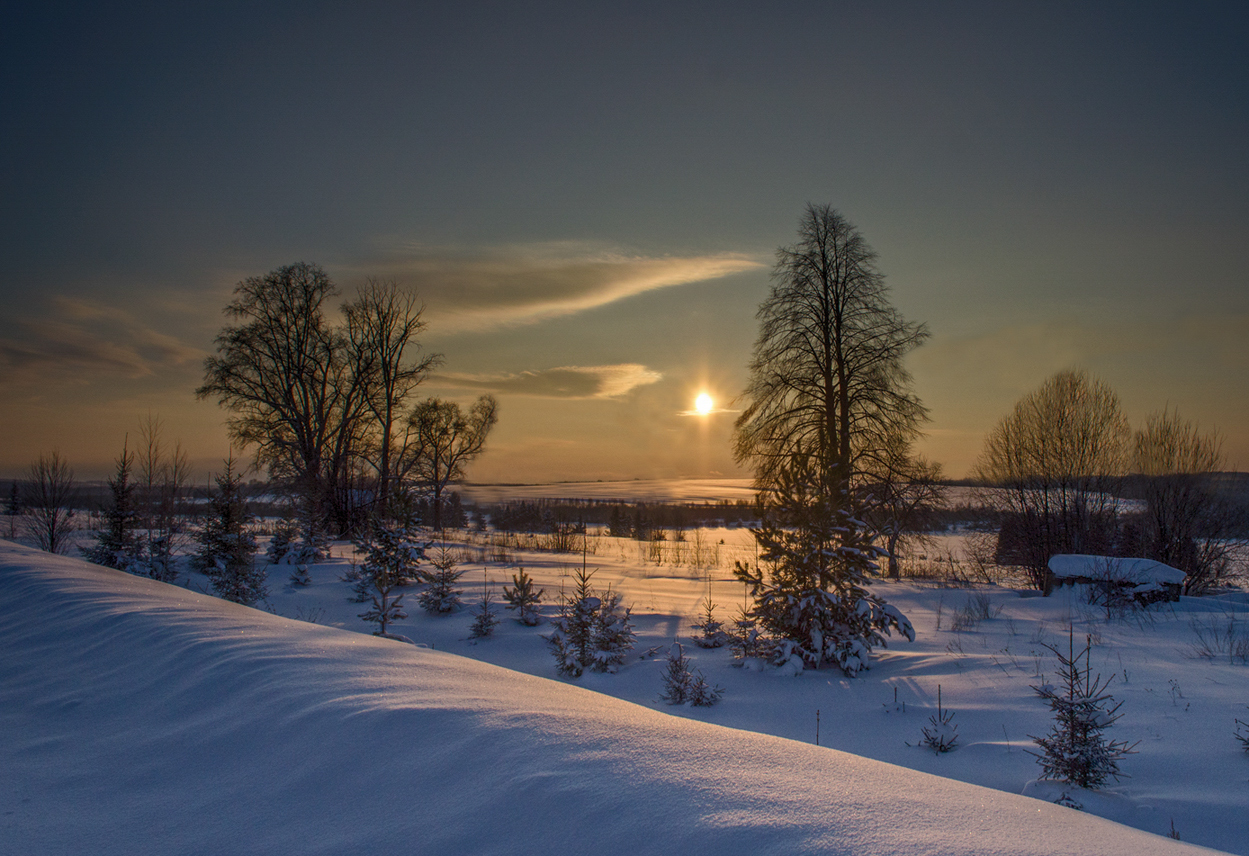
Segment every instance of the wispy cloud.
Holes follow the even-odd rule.
[[[363,264],[355,274],[389,277],[416,288],[427,306],[427,317],[436,320],[440,330],[470,330],[527,324],[584,311],[652,290],[715,279],[761,267],[761,263],[742,254],[671,257],[650,257],[633,255],[574,242],[506,246],[476,250],[450,250],[410,245],[392,249],[390,261]]]
[[[203,358],[203,351],[187,346],[174,337],[155,330],[125,310],[75,298],[56,297],[51,300],[48,312],[41,317],[17,318],[11,331],[0,336],[0,376],[9,383],[29,383],[47,380],[83,379],[107,375],[135,378],[151,375],[161,366],[182,364]]]
[[[622,364],[595,366],[567,366],[535,371],[525,371],[517,373],[479,374],[447,373],[430,377],[431,383],[456,388],[478,390],[508,394],[567,399],[614,398],[624,395],[637,387],[654,383],[662,378],[662,374],[639,364]]]

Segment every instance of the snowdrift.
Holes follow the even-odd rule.
[[[1158,854],[1203,850],[1054,805],[940,778],[812,745],[677,718],[572,686],[405,644],[289,620],[148,580],[0,542],[0,767],[4,772],[0,851],[9,854],[324,854],[353,853],[506,854],[1092,854]]]

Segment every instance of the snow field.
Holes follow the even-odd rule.
[[[1098,793],[1076,795],[1087,811],[1164,836],[1174,826],[1184,840],[1249,855],[1249,757],[1233,737],[1235,719],[1249,716],[1249,665],[1196,657],[1192,621],[1224,623],[1237,615],[1249,636],[1249,596],[1183,600],[1180,604],[1113,618],[1083,602],[1083,591],[1065,588],[1049,599],[1003,587],[945,588],[923,582],[877,583],[874,588],[915,622],[917,642],[896,638],[876,653],[872,669],[851,680],[832,668],[785,679],[777,670],[755,672],[736,667],[727,649],[705,650],[689,643],[709,587],[720,619],[729,622],[743,603],[744,587],[731,576],[734,560],[753,561],[753,537],[744,529],[705,529],[698,536],[713,567],[690,567],[695,532],[680,547],[683,564],[672,564],[676,541],[663,542],[663,564],[646,561],[653,548],[631,540],[595,535],[592,528],[585,562],[599,588],[613,587],[632,608],[638,641],[633,657],[616,675],[587,674],[572,683],[679,716],[814,744],[819,710],[821,745],[930,773],[1017,794],[1027,790],[1052,800],[1073,789],[1040,782],[1032,738],[1049,732],[1052,714],[1030,686],[1055,675],[1058,662],[1045,645],[1066,647],[1069,622],[1079,651],[1086,634],[1093,635],[1093,671],[1115,676],[1109,691],[1124,702],[1122,719],[1106,734],[1139,745],[1120,765],[1128,777]],[[409,616],[394,629],[420,643],[542,677],[560,679],[542,636],[549,627],[523,628],[506,611],[496,636],[481,641],[468,639],[473,605],[479,597],[485,568],[497,599],[519,565],[546,591],[544,613],[552,614],[561,586],[569,589],[583,556],[510,549],[511,564],[482,563],[481,535],[463,534],[465,611],[449,617],[428,617],[406,596]],[[313,568],[315,586],[292,590],[274,568],[271,601],[280,614],[294,615],[322,608],[322,622],[367,633],[371,628],[356,617],[364,607],[344,601],[345,585],[334,581],[348,563],[342,558]],[[675,637],[708,681],[727,690],[715,708],[672,707],[659,700],[667,649]],[[958,729],[958,748],[942,756],[916,746],[937,707],[937,685]],[[985,598],[991,618],[966,625],[958,616],[975,608]],[[959,553],[958,537],[946,536],[938,550]]]
[[[1126,829],[1088,814],[823,748],[845,749],[968,782],[982,776],[1019,790],[1036,774],[1022,731],[1048,727],[1041,700],[1028,697],[1031,665],[998,652],[998,644],[1039,630],[1052,639],[1063,616],[1085,620],[1077,604],[993,593],[1003,612],[970,631],[936,631],[932,599],[943,593],[919,586],[884,586],[886,596],[915,619],[921,640],[881,655],[875,668],[851,682],[832,672],[808,672],[795,679],[730,667],[726,651],[685,650],[711,680],[728,690],[720,706],[706,709],[671,708],[657,701],[664,658],[632,659],[618,675],[586,675],[574,685],[543,679],[555,673],[540,632],[506,619],[497,636],[476,643],[467,640],[470,611],[428,618],[418,608],[394,629],[439,650],[427,650],[366,636],[362,605],[346,602],[345,558],[312,567],[313,586],[297,589],[271,568],[269,600],[280,614],[317,614],[349,631],[295,622],[170,586],[5,544],[0,546],[2,768],[8,771],[0,851],[16,853],[359,853],[362,849],[421,853],[1180,853],[1187,845]],[[1142,739],[1141,752],[1123,765],[1135,777],[1085,807],[1152,828],[1170,815],[1184,838],[1245,853],[1246,757],[1216,720],[1244,699],[1246,669],[1184,659],[1173,649],[1191,633],[1183,617],[1146,629],[1106,624],[1094,663],[1122,655],[1129,675],[1119,738]],[[587,560],[633,604],[640,638],[637,653],[686,635],[705,581],[687,574],[658,575],[604,549]],[[947,756],[905,746],[916,742],[934,709],[938,680],[965,743]],[[569,570],[571,557],[517,556],[549,594]],[[1176,697],[1164,674],[1173,664],[1209,679]],[[722,568],[713,573],[718,598],[739,588]],[[892,686],[907,710],[885,713]],[[823,747],[814,747],[814,711],[820,709]],[[966,592],[947,591],[943,618]],[[1158,749],[1147,753],[1143,737],[1157,731]],[[445,651],[530,672],[505,671]],[[1002,720],[1010,741],[991,735]]]

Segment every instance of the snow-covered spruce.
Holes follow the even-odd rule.
[[[773,651],[773,662],[780,666],[796,657],[809,669],[832,663],[851,676],[868,667],[872,648],[887,645],[885,637],[894,631],[914,642],[914,628],[901,612],[867,589],[867,575],[879,569],[874,560],[886,554],[873,543],[869,526],[852,515],[847,490],[820,477],[818,469],[803,456],[796,456],[779,472],[775,483],[765,493],[761,526],[754,532],[760,551],[761,564],[736,563],[735,574],[750,586],[754,602],[748,614],[762,630],[782,644]]]
[[[1056,720],[1051,731],[1046,737],[1030,736],[1042,751],[1032,752],[1043,769],[1042,778],[1062,781],[1088,789],[1096,789],[1112,778],[1117,780],[1123,777],[1118,764],[1119,758],[1133,753],[1135,745],[1120,741],[1108,741],[1102,732],[1120,718],[1120,706],[1106,690],[1111,679],[1103,681],[1100,675],[1092,678],[1090,664],[1091,640],[1086,638],[1086,647],[1080,652],[1074,652],[1073,632],[1069,626],[1069,645],[1066,654],[1053,646],[1045,645],[1058,659],[1061,686],[1057,689],[1044,685],[1032,689],[1047,700]]]
[[[535,588],[533,581],[526,573],[524,568],[519,568],[519,574],[513,574],[512,579],[513,584],[511,588],[504,586],[503,595],[509,610],[515,610],[517,614],[516,618],[521,623],[528,626],[535,626],[540,623],[541,617],[538,608],[545,590]]]
[[[712,706],[718,702],[724,693],[721,687],[709,685],[702,673],[691,669],[689,658],[685,657],[681,645],[676,640],[670,648],[663,678],[664,688],[660,695],[660,699],[671,705],[689,704],[695,706]]]
[[[599,672],[615,672],[624,661],[635,640],[629,610],[620,606],[620,595],[609,590],[599,596],[592,588],[590,582],[593,573],[582,569],[577,573],[574,592],[562,600],[559,614],[551,622],[554,631],[546,638],[553,654],[560,674],[570,677],[578,677],[587,669]]]
[[[465,572],[457,569],[458,561],[450,549],[443,545],[438,548],[429,560],[435,570],[423,572],[422,577],[428,587],[418,595],[418,602],[423,609],[432,614],[450,614],[463,606],[456,583]]]

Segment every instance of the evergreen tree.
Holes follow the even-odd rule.
[[[429,544],[420,540],[418,530],[419,521],[410,495],[397,488],[384,510],[372,520],[364,537],[356,541],[355,546],[365,554],[357,582],[357,593],[371,599],[373,606],[359,617],[379,625],[374,635],[388,636],[388,623],[407,617],[401,606],[402,594],[394,595],[395,589],[407,584],[421,573],[419,568]]]
[[[9,497],[7,502],[8,536],[9,540],[16,540],[17,536],[17,521],[23,512],[18,484],[18,481],[15,479],[10,482],[10,488]]]
[[[609,591],[601,596],[595,593],[590,584],[592,574],[583,567],[577,574],[574,592],[562,600],[559,616],[552,620],[553,632],[547,639],[561,675],[578,678],[587,668],[601,672],[615,672],[623,662],[635,639],[628,608],[621,608],[619,595]]]
[[[720,648],[731,641],[731,635],[724,630],[723,622],[716,619],[714,611],[715,607],[709,595],[704,599],[705,607],[701,619],[690,626],[700,631],[699,635],[694,637],[695,644],[703,648]]]
[[[553,633],[546,639],[556,659],[558,673],[570,677],[579,677],[593,661],[594,640],[593,629],[597,612],[601,602],[594,594],[590,584],[591,574],[582,569],[577,575],[573,593],[561,601],[559,614],[552,621]]]
[[[540,623],[541,617],[537,609],[545,590],[536,590],[532,579],[526,573],[522,567],[518,574],[512,574],[513,588],[505,586],[503,590],[504,598],[507,603],[507,609],[517,611],[517,621],[528,626],[535,626]]]
[[[723,693],[723,689],[709,685],[702,674],[690,668],[689,658],[684,656],[682,646],[675,642],[670,649],[664,675],[664,689],[659,698],[670,705],[689,704],[695,706],[712,706],[719,701]]]
[[[465,571],[457,569],[458,561],[449,549],[443,544],[429,561],[435,570],[424,572],[423,577],[428,587],[418,595],[418,601],[423,609],[432,614],[447,614],[460,609],[463,605],[456,584]]]
[[[266,598],[268,593],[264,568],[256,565],[254,558],[257,548],[255,537],[245,528],[251,519],[242,492],[242,476],[235,471],[235,462],[232,455],[225,460],[225,471],[215,478],[217,488],[209,502],[209,514],[196,538],[200,547],[192,559],[193,566],[208,576],[215,591],[225,599],[250,606]]]
[[[105,514],[105,527],[96,535],[96,544],[80,548],[85,557],[93,563],[134,573],[146,572],[142,565],[142,545],[137,532],[138,516],[135,501],[135,485],[131,482],[132,468],[135,456],[124,444],[122,453],[116,461],[116,472],[108,481],[111,497],[110,505]]]
[[[600,603],[592,629],[593,649],[593,660],[590,666],[593,671],[614,673],[625,661],[628,651],[632,649],[636,638],[632,626],[629,608],[620,606],[620,595],[609,590],[600,597]]]
[[[491,636],[499,622],[498,614],[493,605],[488,577],[487,576],[481,597],[470,632],[471,638],[483,638]]]
[[[762,566],[738,562],[734,573],[750,587],[754,603],[747,615],[776,641],[772,656],[777,665],[797,656],[806,667],[817,668],[826,663],[835,664],[851,677],[868,666],[872,647],[887,645],[885,637],[895,631],[913,642],[914,628],[903,614],[867,589],[867,575],[879,569],[874,560],[885,554],[874,544],[867,525],[851,515],[845,480],[830,474],[830,467],[812,464],[807,455],[794,454],[789,462],[777,468],[763,504],[761,525],[754,533],[761,550]]]
[[[282,563],[291,553],[297,535],[298,529],[296,521],[289,517],[285,517],[275,526],[273,535],[266,552],[266,559],[269,564],[274,565]]]
[[[957,725],[953,724],[954,712],[943,708],[941,698],[941,686],[938,684],[938,711],[936,715],[930,717],[930,725],[922,728],[924,745],[934,749],[937,754],[949,752],[955,747],[957,740]]]
[[[1121,717],[1117,712],[1122,702],[1116,703],[1107,690],[1110,680],[1103,681],[1100,675],[1092,679],[1090,663],[1091,641],[1087,639],[1085,648],[1079,653],[1074,652],[1073,635],[1069,627],[1069,649],[1065,655],[1056,647],[1045,645],[1058,657],[1062,689],[1046,685],[1032,688],[1047,701],[1054,714],[1055,722],[1050,734],[1044,737],[1031,737],[1043,751],[1034,754],[1043,770],[1042,778],[1060,780],[1083,788],[1096,789],[1110,778],[1122,778],[1117,761],[1125,755],[1132,754],[1135,746],[1122,741],[1108,741],[1102,733]]]

